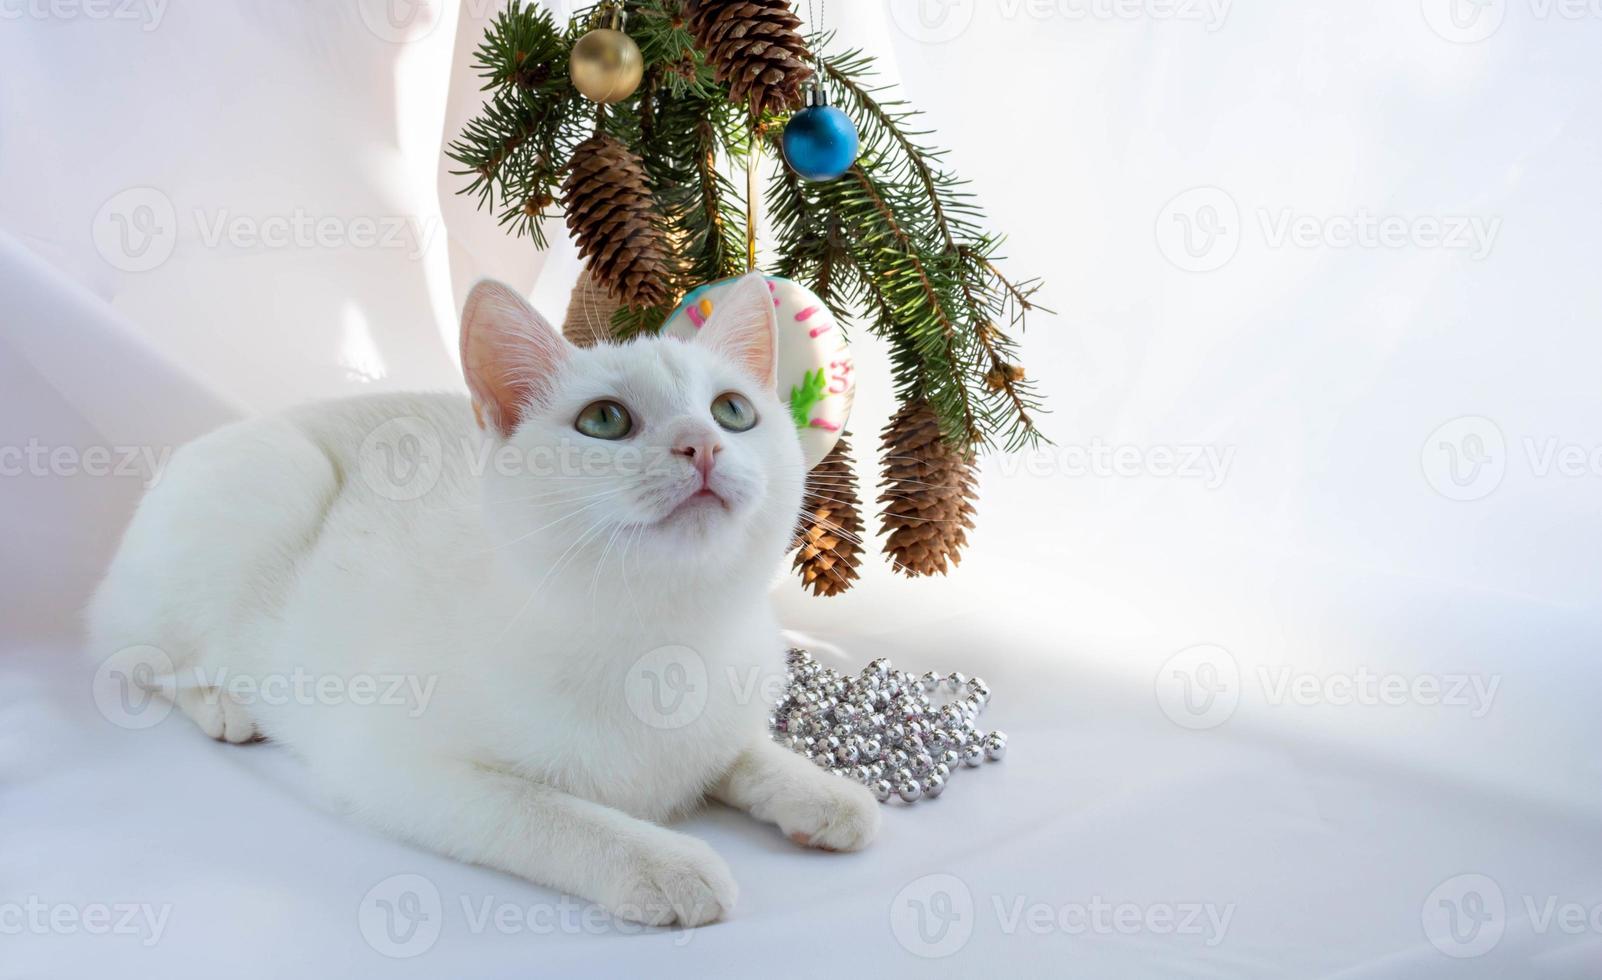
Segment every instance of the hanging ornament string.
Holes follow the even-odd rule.
[[[793,170],[809,181],[822,182],[835,180],[845,174],[855,162],[860,146],[855,125],[845,113],[829,104],[825,65],[820,51],[824,38],[821,21],[808,0],[811,21],[811,46],[816,67],[807,90],[806,107],[794,114],[785,126],[782,143],[786,161]]]
[[[751,142],[747,159],[746,217],[747,235],[747,271],[755,271],[757,264],[757,230],[759,213],[758,174],[765,131],[759,112],[753,107],[750,126]],[[823,0],[821,8],[814,6],[814,0],[808,0],[808,18],[810,30],[809,49],[815,63],[813,80],[808,91],[807,106],[826,105],[826,99],[820,99],[824,74],[821,52],[822,22],[819,16],[820,8],[825,14],[827,0]],[[786,158],[790,159],[791,126],[786,124],[783,140]],[[810,179],[821,179],[811,174],[824,172],[816,165],[807,169],[795,168]],[[850,130],[850,159],[855,160],[856,136],[853,126]],[[804,110],[796,116],[808,116],[808,110]],[[839,133],[833,133],[835,140],[839,142]],[[827,180],[840,174],[833,172]],[[833,130],[840,129],[836,121]]]
[[[758,173],[763,135],[762,125],[758,114],[752,110],[750,130],[751,135],[747,158],[746,217],[748,272],[756,270],[757,260],[758,187]]]
[[[809,42],[816,66],[816,79],[821,80],[823,76],[823,64],[821,55],[822,23],[818,10],[814,8],[814,0],[808,0],[808,18],[811,36]],[[823,0],[821,10],[826,13],[827,0]]]

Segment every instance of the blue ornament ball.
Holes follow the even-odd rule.
[[[846,172],[855,161],[859,147],[857,131],[849,117],[839,109],[828,105],[814,105],[796,112],[785,126],[782,141],[785,158],[792,169],[809,181],[832,181]]]

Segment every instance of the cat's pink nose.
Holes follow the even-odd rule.
[[[716,454],[722,451],[723,446],[715,436],[708,434],[683,439],[671,450],[674,455],[685,457],[700,473],[703,485],[709,480],[715,461]]]

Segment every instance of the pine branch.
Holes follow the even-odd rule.
[[[677,18],[678,4],[669,0],[648,0],[637,5],[629,23],[647,60],[658,58],[649,68],[636,114],[637,130],[619,134],[645,161],[664,228],[677,256],[670,286],[673,302],[659,308],[619,311],[612,324],[619,337],[655,330],[663,324],[681,296],[697,286],[736,274],[744,269],[744,216],[737,192],[718,165],[721,157],[739,152],[732,140],[745,138],[738,120],[739,109],[721,93],[682,22]]]
[[[958,331],[946,308],[947,299],[936,288],[927,265],[908,232],[898,223],[896,213],[886,204],[886,198],[860,163],[851,168],[850,175],[868,196],[879,220],[883,221],[900,247],[900,260],[905,262],[916,279],[917,294],[910,302],[920,306],[936,321],[944,361],[948,367],[955,368],[960,362],[956,348]],[[961,428],[955,435],[947,428],[948,439],[955,436],[968,444],[979,443],[984,437],[975,421],[967,387],[959,382],[955,387],[956,399],[961,405]],[[925,378],[924,394],[932,399],[938,398],[936,393],[941,386],[932,378]],[[905,302],[900,305],[904,313],[910,304]]]
[[[912,249],[914,234],[933,239],[915,243],[924,252],[940,251],[939,261],[930,255],[925,268],[955,262],[954,285],[964,308],[962,315],[948,318],[943,327],[951,328],[950,319],[961,319],[978,343],[977,362],[966,366],[970,384],[981,381],[976,391],[992,391],[1005,397],[1006,411],[988,410],[982,413],[986,437],[999,435],[1009,447],[1032,443],[1042,438],[1034,425],[1033,413],[1039,410],[1038,400],[1011,359],[1016,350],[995,327],[991,317],[1008,312],[1007,298],[1012,300],[1010,326],[1022,330],[1026,313],[1036,308],[1024,293],[1000,275],[990,260],[996,241],[977,228],[978,210],[961,182],[939,164],[944,153],[927,148],[918,139],[929,134],[911,128],[918,114],[902,102],[881,100],[885,87],[870,85],[871,61],[855,51],[825,61],[824,74],[843,103],[853,109],[866,138],[863,159],[886,173],[884,178],[928,217],[903,222],[903,248]],[[952,344],[947,346],[948,362],[954,362]]]
[[[573,88],[567,74],[567,58],[572,42],[571,31],[557,27],[549,12],[514,1],[493,21],[474,59],[485,90],[492,92],[483,114],[468,123],[461,134],[447,149],[447,156],[465,167],[451,173],[474,178],[457,193],[476,193],[480,207],[498,211],[498,221],[516,236],[529,235],[540,249],[547,246],[541,222],[554,199],[566,159],[583,134],[579,121],[586,103]]]
[[[840,58],[826,61],[824,67],[826,77],[844,91],[861,115],[874,121],[898,146],[916,175],[932,207],[932,216],[948,248],[956,248],[942,200],[941,189],[932,164],[934,155],[913,141],[911,135],[926,135],[922,132],[910,134],[904,130],[903,124],[917,113],[898,109],[903,103],[881,103],[874,96],[886,87],[871,88],[862,83],[858,75],[850,73],[841,65],[855,65],[858,60],[849,53]]]
[[[1042,439],[1033,421],[1041,411],[1037,394],[1018,363],[1016,337],[1030,312],[1045,311],[1034,300],[1038,281],[1011,282],[996,266],[999,238],[982,228],[984,217],[966,184],[953,174],[918,123],[918,113],[873,81],[873,59],[854,50],[825,61],[821,79],[859,128],[860,156],[850,174],[834,182],[807,183],[782,166],[769,180],[767,196],[779,273],[811,286],[843,325],[854,319],[890,344],[897,396],[929,405],[954,449],[1001,443],[1010,449]],[[641,48],[647,72],[639,93],[603,112],[578,94],[567,77],[568,52],[602,7],[590,6],[564,26],[538,7],[515,0],[492,23],[474,59],[488,95],[484,111],[467,125],[448,151],[478,202],[514,233],[545,247],[543,224],[576,146],[598,129],[622,142],[645,163],[647,183],[671,251],[666,287],[673,302],[692,287],[741,272],[745,264],[745,193],[726,174],[743,166],[758,140],[778,158],[783,113],[749,119],[747,101],[734,102],[688,29],[682,0],[623,0],[629,34]],[[613,323],[620,336],[657,328],[674,307],[620,310]]]

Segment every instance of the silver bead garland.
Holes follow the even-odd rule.
[[[856,676],[846,675],[818,663],[803,649],[788,651],[788,688],[769,721],[772,738],[825,769],[867,785],[882,804],[896,797],[907,803],[939,797],[956,771],[1005,758],[1007,738],[1001,731],[983,732],[976,727],[977,717],[991,696],[984,681],[956,672],[943,676],[933,671],[917,676],[894,669],[887,658],[873,660]],[[934,699],[943,695],[943,704],[936,705]]]

